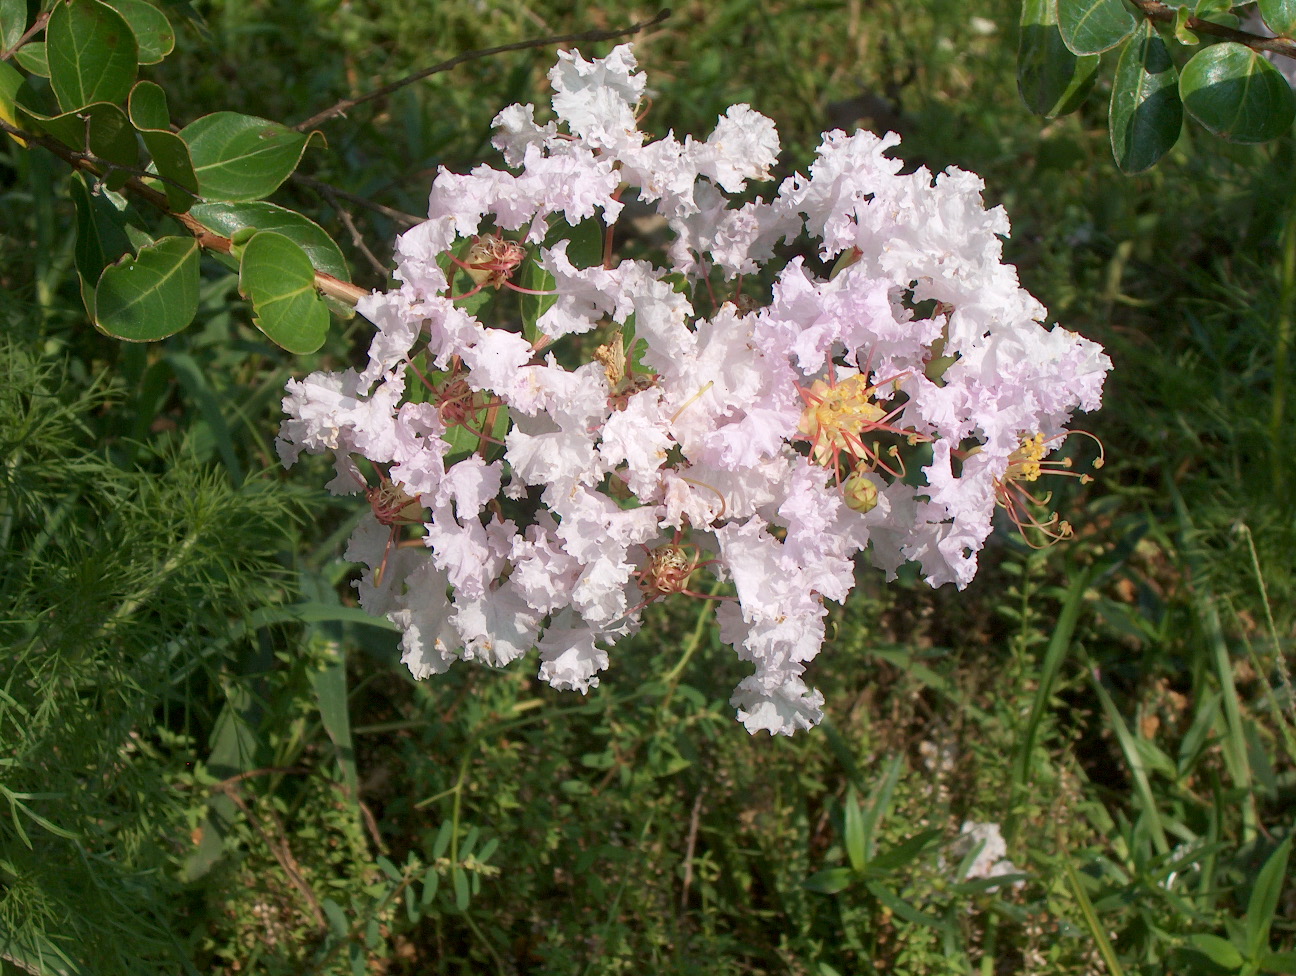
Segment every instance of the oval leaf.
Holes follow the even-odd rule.
[[[170,23],[162,11],[145,0],[104,0],[107,4],[116,10],[125,19],[136,39],[138,50],[137,58],[139,64],[154,64],[160,62],[174,50],[175,35]]]
[[[134,169],[139,161],[138,145],[134,129],[122,108],[107,102],[99,102],[74,111],[46,118],[33,110],[26,109],[46,132],[77,152],[89,152],[107,164]]]
[[[199,247],[193,238],[168,237],[141,249],[138,255],[105,268],[99,280],[95,298],[95,325],[108,334],[127,341],[154,341],[178,332],[192,321],[197,312],[199,283]]]
[[[14,53],[13,58],[22,68],[34,75],[44,78],[48,78],[50,73],[48,63],[46,46],[44,41],[33,41],[25,44]]]
[[[17,128],[23,127],[19,118],[17,104],[18,94],[24,82],[22,74],[6,62],[0,60],[0,119]],[[15,136],[10,136],[22,146],[26,147],[26,142]]]
[[[218,112],[197,119],[179,133],[189,148],[202,197],[225,201],[251,201],[267,196],[280,186],[296,167],[305,149],[315,134],[304,135],[278,123],[233,112]]]
[[[118,102],[125,98],[135,79],[138,64],[136,39],[126,20],[112,8],[96,0],[63,0],[52,9],[46,29],[46,51],[50,73],[50,82],[61,109],[70,112],[96,102]]]
[[[455,865],[452,869],[452,881],[454,893],[454,902],[457,909],[461,912],[467,911],[470,901],[470,896],[467,876],[461,866]]]
[[[315,352],[324,343],[329,323],[328,309],[314,286],[314,269],[308,256],[297,244],[282,234],[271,232],[258,232],[243,249],[240,266],[239,289],[241,294],[252,303],[253,324],[279,346],[295,354]]]
[[[1028,109],[1035,114],[1050,118],[1070,113],[1079,107],[1092,89],[1100,60],[1098,56],[1077,57],[1067,47],[1057,26],[1054,6],[1051,0],[1024,0],[1022,7],[1017,64],[1017,75],[1019,92]]]
[[[1296,0],[1258,0],[1258,8],[1261,16],[1265,23],[1275,35],[1290,36],[1296,31]]]
[[[130,121],[139,131],[159,176],[159,183],[168,200],[168,205],[173,213],[183,213],[192,206],[198,189],[197,180],[186,144],[178,135],[170,131],[169,115],[164,91],[153,82],[141,81],[132,90],[129,101]]]
[[[105,193],[92,193],[83,174],[77,173],[71,178],[70,189],[75,208],[77,236],[74,251],[77,270],[85,280],[92,283],[97,282],[104,269],[132,250],[130,239],[126,232],[127,217],[123,210],[114,205],[113,195]]]
[[[1148,20],[1143,24],[1122,51],[1115,74],[1109,113],[1110,137],[1114,156],[1120,169],[1127,174],[1140,172],[1154,165],[1178,140],[1182,123],[1182,105],[1178,96],[1177,74],[1164,44]]]
[[[327,918],[332,934],[342,939],[347,938],[349,931],[349,924],[345,911],[332,899],[324,898],[320,904]]]
[[[538,294],[522,293],[520,297],[521,315],[524,337],[529,341],[535,341],[540,333],[537,325],[538,321],[557,301],[556,278],[540,266],[537,253],[529,251],[518,277],[518,284],[522,287]]]
[[[1137,20],[1121,0],[1057,0],[1057,22],[1062,37],[1069,50],[1076,55],[1095,55],[1115,47],[1132,34],[1137,26]]]
[[[0,0],[0,53],[10,51],[18,42],[26,28],[27,20],[27,9],[26,0]]]
[[[1276,138],[1288,130],[1296,113],[1296,100],[1288,83],[1275,66],[1260,54],[1241,44],[1224,41],[1201,50],[1185,65],[1179,85],[1183,103],[1192,117],[1215,135],[1236,143],[1257,143]]]
[[[243,203],[202,203],[193,207],[190,214],[210,230],[225,237],[232,238],[240,231],[249,228],[261,231],[274,231],[290,239],[305,251],[315,269],[344,281],[351,281],[348,265],[339,247],[322,227],[300,214],[269,203],[259,201]]]
[[[128,104],[131,121],[137,128],[169,131],[171,122],[164,90],[158,85],[150,81],[139,81],[131,91]]]

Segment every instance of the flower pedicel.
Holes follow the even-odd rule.
[[[754,667],[730,699],[746,729],[788,734],[821,721],[823,699],[803,679],[824,640],[825,599],[842,602],[851,590],[859,553],[889,577],[913,560],[931,585],[969,583],[997,507],[1012,496],[1015,520],[1033,532],[1022,493],[1024,444],[1033,465],[1063,442],[1072,411],[1097,409],[1109,361],[1098,345],[1059,327],[1044,328],[1045,311],[1000,259],[1007,216],[982,206],[980,178],[957,169],[900,175],[893,134],[827,132],[807,175],[793,175],[769,197],[734,203],[749,181],[767,179],[780,147],[773,123],[744,104],[730,107],[707,139],[647,139],[635,117],[646,86],[628,44],[593,62],[565,52],[550,74],[556,121],[536,125],[532,106],[513,105],[497,115],[495,142],[510,170],[481,166],[464,176],[440,170],[431,190],[428,220],[398,239],[396,288],[364,299],[358,310],[377,327],[366,367],[290,381],[278,449],[286,466],[306,452],[335,455],[334,493],[366,492],[374,509],[351,538],[346,555],[367,567],[358,585],[361,605],[402,628],[403,659],[417,678],[445,671],[458,657],[501,666],[538,648],[540,678],[559,688],[586,691],[608,664],[607,648],[638,628],[647,602],[702,596],[704,572],[731,584],[736,596],[718,601],[720,636]],[[612,258],[610,235],[628,192],[666,218],[672,235],[666,266]],[[777,270],[768,302],[757,307],[740,291],[743,277],[769,266],[776,244],[806,234],[833,271],[824,277],[796,256]],[[488,324],[466,311],[479,291],[502,296],[532,261],[531,318]],[[592,221],[609,235],[600,261],[584,261],[563,229]],[[735,285],[728,302],[711,293],[716,278]]]

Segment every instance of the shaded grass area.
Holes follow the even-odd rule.
[[[0,923],[6,972],[958,973],[1225,972],[1229,958],[1211,936],[1292,950],[1296,890],[1263,874],[1291,833],[1296,751],[1291,686],[1293,479],[1290,390],[1291,140],[1246,150],[1199,138],[1145,177],[1118,177],[1097,110],[1043,124],[1015,101],[1013,3],[848,3],[684,3],[636,49],[656,91],[647,127],[704,134],[727,105],[744,100],[775,119],[784,138],[783,176],[806,163],[824,127],[862,123],[900,130],[909,163],[976,170],[1015,223],[1008,256],[1057,321],[1107,344],[1115,363],[1104,410],[1089,421],[1109,450],[1096,485],[1056,485],[1055,503],[1077,528],[1073,542],[1040,553],[1005,531],[986,550],[979,579],[963,593],[883,582],[867,569],[813,671],[830,720],[793,740],[748,737],[726,700],[745,670],[692,603],[654,607],[642,634],[617,649],[604,684],[585,698],[551,692],[520,667],[499,674],[465,667],[416,685],[397,663],[394,635],[354,613],[341,548],[357,510],[303,489],[328,478],[315,461],[283,474],[271,448],[286,377],[349,361],[367,342],[362,321],[339,325],[322,353],[289,361],[251,331],[230,277],[210,267],[198,326],[158,347],[109,344],[83,324],[55,162],[7,147],[0,165],[0,315],[19,345],[5,350],[15,392],[5,412],[6,450],[4,632],[0,733],[17,761],[0,767],[12,823],[0,837]],[[315,2],[201,3],[211,37],[190,34],[162,77],[179,123],[221,107],[290,121],[465,49],[652,18],[656,9],[547,4]],[[330,151],[312,156],[305,173],[417,216],[438,165],[461,170],[489,157],[489,120],[509,101],[543,102],[549,50],[476,62],[325,125]],[[1020,885],[956,881],[966,821],[1000,824]],[[186,524],[204,525],[211,550],[161,601],[133,595],[174,552]],[[92,613],[78,638],[48,629],[76,577]],[[346,245],[349,229],[307,185],[289,184],[281,199],[311,212]],[[397,224],[357,206],[353,217],[382,262]],[[32,425],[39,403],[65,410],[63,426]],[[84,403],[78,392],[106,373],[111,397]],[[356,255],[360,281],[384,282]],[[1265,893],[1278,920],[1262,931]]]

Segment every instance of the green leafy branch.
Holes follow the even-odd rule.
[[[327,335],[331,312],[346,316],[367,291],[354,284],[342,250],[323,228],[295,210],[266,202],[295,172],[309,147],[325,144],[315,125],[456,65],[501,53],[576,41],[604,41],[635,34],[661,23],[670,11],[624,29],[590,31],[529,40],[461,54],[355,98],[345,99],[294,127],[237,112],[217,111],[178,128],[172,123],[164,89],[138,77],[140,67],[161,62],[175,49],[175,33],[163,9],[143,0],[59,0],[29,22],[26,2],[0,0],[0,129],[25,149],[39,147],[61,158],[73,170],[67,188],[76,209],[76,266],[85,311],[99,331],[130,342],[156,341],[188,327],[199,311],[200,255],[205,252],[239,274],[239,292],[251,305],[252,323],[272,341],[293,354],[319,350]],[[348,217],[342,219],[359,251],[382,270]],[[134,208],[144,202],[151,220]]]
[[[1114,159],[1124,173],[1138,173],[1155,165],[1180,139],[1184,113],[1215,136],[1236,143],[1262,143],[1287,133],[1296,115],[1296,99],[1288,81],[1266,55],[1296,58],[1296,1],[1264,0],[1257,6],[1265,24],[1277,37],[1267,37],[1241,30],[1242,18],[1232,0],[1203,0],[1175,5],[1153,0],[1023,0],[1018,51],[1018,87],[1029,110],[1050,119],[1077,110],[1094,88],[1102,54],[1115,51],[1116,62],[1107,117]]]

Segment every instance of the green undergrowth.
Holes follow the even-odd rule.
[[[867,568],[810,676],[828,700],[826,724],[789,740],[747,736],[726,700],[746,670],[708,624],[711,608],[690,600],[650,608],[643,632],[617,648],[601,685],[584,697],[549,690],[524,663],[499,673],[465,665],[416,684],[399,663],[395,633],[357,610],[342,547],[360,508],[316,490],[330,475],[319,458],[282,472],[272,447],[286,378],[352,362],[367,343],[363,321],[337,322],[322,352],[291,360],[252,331],[229,274],[206,267],[198,326],[159,345],[108,342],[83,322],[58,162],[6,146],[0,154],[0,539],[0,644],[0,972],[11,973],[357,973],[1202,974],[1293,971],[1296,893],[1286,869],[1296,798],[1296,708],[1289,677],[1294,609],[1291,317],[1296,280],[1290,137],[1264,148],[1227,147],[1199,133],[1145,177],[1116,174],[1101,112],[1043,123],[1014,100],[1015,3],[720,3],[682,3],[637,46],[655,90],[648,128],[705,134],[728,104],[745,100],[777,121],[785,143],[782,176],[805,164],[824,127],[861,123],[900,131],[908,163],[974,169],[1014,221],[1006,252],[1055,320],[1106,344],[1115,364],[1102,412],[1082,421],[1107,447],[1094,484],[1056,478],[1052,503],[1076,528],[1073,540],[1040,552],[1005,527],[984,550],[979,578],[961,594],[906,577],[889,586]],[[657,11],[566,4],[212,2],[197,4],[209,34],[187,28],[163,78],[178,122],[228,107],[289,122],[462,50],[651,18]],[[303,172],[387,207],[418,215],[438,165],[465,168],[490,157],[489,120],[510,101],[543,103],[549,48],[476,61],[324,124],[331,148],[308,156]],[[958,838],[964,824],[998,824],[1013,871],[997,882],[962,877],[975,851]],[[327,198],[302,181],[281,192],[346,242],[351,234]],[[343,207],[383,262],[399,222],[360,204]],[[356,278],[376,288],[384,278],[353,248]]]

